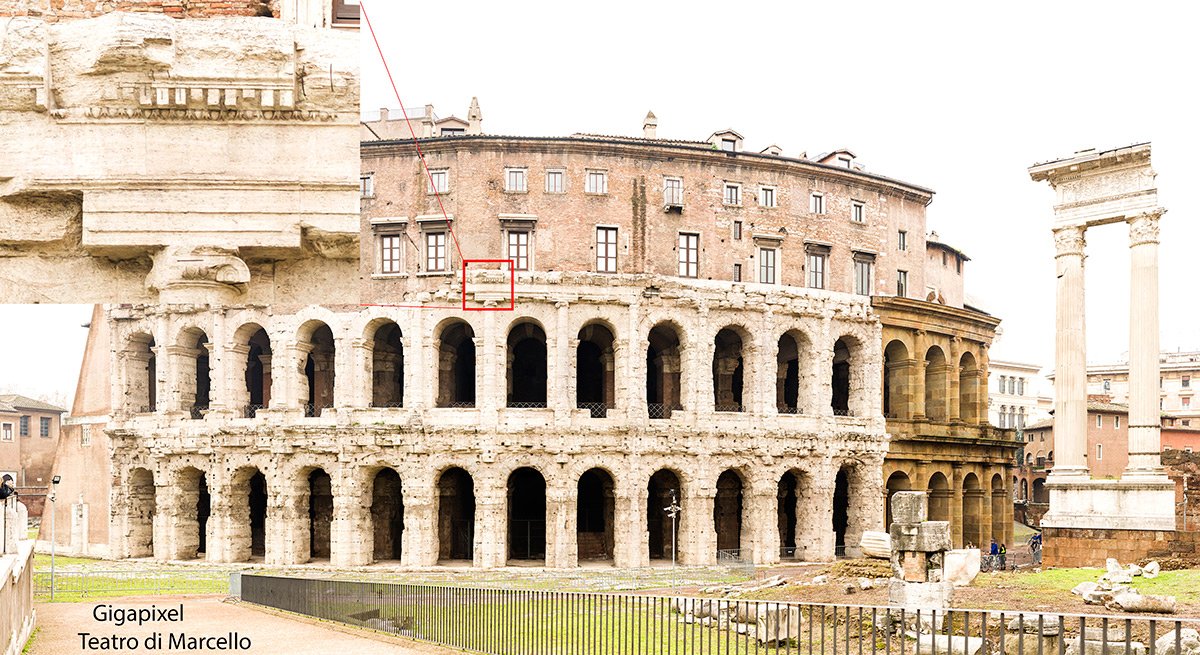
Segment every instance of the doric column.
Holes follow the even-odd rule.
[[[756,564],[778,564],[780,557],[780,545],[778,520],[779,498],[778,484],[763,471],[747,482],[743,502],[744,514],[748,520],[742,527],[743,559],[749,559]]]
[[[332,476],[333,514],[331,526],[331,564],[337,567],[370,565],[373,555],[374,543],[369,501],[365,495],[363,477],[355,472],[329,472]]]
[[[956,548],[963,548],[964,544],[964,505],[963,474],[961,462],[953,462],[952,471],[950,505],[950,515],[952,542]]]
[[[423,484],[411,484],[406,487],[403,500],[404,526],[402,535],[401,564],[407,566],[419,567],[437,565],[438,553],[435,547],[434,530],[438,522],[436,496],[438,489],[437,485]]]
[[[916,420],[925,420],[927,415],[926,401],[926,353],[929,347],[927,332],[923,330],[916,330],[914,340],[915,351],[913,355],[913,365],[910,371],[910,379],[912,392],[911,396],[913,409],[912,418]]]
[[[811,365],[815,370],[813,374],[816,406],[812,413],[823,416],[832,416],[832,375],[834,348],[831,325],[831,320],[829,316],[823,316],[818,340],[813,347],[813,361]]]
[[[547,407],[554,409],[556,424],[569,426],[571,410],[575,408],[575,400],[571,378],[571,373],[574,369],[572,345],[577,341],[570,332],[569,302],[559,300],[556,304],[555,325],[546,327],[553,331],[547,334]]]
[[[962,369],[961,365],[962,351],[962,338],[954,335],[951,339],[947,376],[948,412],[947,419],[952,422],[957,422],[961,420],[962,410],[961,403],[961,383]]]
[[[978,380],[976,384],[976,423],[983,425],[989,425],[988,409],[988,401],[989,395],[988,386],[989,376],[988,372],[990,360],[989,349],[989,344],[985,343],[980,345],[978,353]]]
[[[553,568],[572,568],[578,566],[578,541],[576,527],[577,496],[574,485],[553,484],[547,481],[546,494],[546,507],[545,526],[546,547],[545,566]]]
[[[631,568],[649,565],[647,544],[648,540],[647,521],[645,516],[647,504],[647,486],[643,485],[618,486],[615,491],[614,504],[614,567],[619,568]]]
[[[1087,435],[1087,403],[1085,335],[1084,254],[1086,242],[1083,227],[1065,227],[1054,230],[1057,269],[1055,410],[1054,425],[1056,463],[1049,475],[1048,483],[1062,477],[1085,477],[1089,474],[1086,461]]]
[[[1158,251],[1159,220],[1164,210],[1158,209],[1128,219],[1131,262],[1131,286],[1130,312],[1128,464],[1122,474],[1122,478],[1149,477],[1165,479],[1160,453],[1159,356],[1159,334]]]
[[[684,484],[685,500],[680,504],[685,508],[681,513],[681,520],[679,542],[679,563],[691,566],[714,566],[717,560],[716,533],[713,519],[716,490],[715,479],[710,481],[693,480]]]

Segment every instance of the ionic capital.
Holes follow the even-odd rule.
[[[1166,209],[1159,208],[1152,211],[1133,216],[1128,218],[1130,247],[1146,244],[1157,244],[1159,240],[1159,220]]]
[[[1084,227],[1072,226],[1060,228],[1053,230],[1056,249],[1056,257],[1067,256],[1083,256],[1085,251],[1086,244]]]

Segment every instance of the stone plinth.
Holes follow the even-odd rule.
[[[1175,530],[1175,489],[1171,480],[1153,481],[1075,479],[1050,482],[1046,486],[1050,494],[1050,509],[1042,519],[1041,526],[1045,528],[1088,528],[1138,530]]]

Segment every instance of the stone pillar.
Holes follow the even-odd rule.
[[[476,499],[476,518],[474,551],[476,565],[487,568],[505,566],[508,557],[507,484],[506,479],[502,477],[497,480],[496,476],[480,474],[476,479],[475,495]]]
[[[368,497],[364,494],[363,485],[364,480],[351,474],[330,472],[332,477],[333,505],[333,516],[331,528],[331,564],[336,567],[359,566],[370,564],[373,558],[374,536]]]
[[[1152,478],[1156,481],[1166,480],[1160,457],[1159,352],[1158,233],[1162,209],[1132,217],[1128,220],[1131,262],[1131,292],[1130,307],[1128,464],[1122,474],[1122,479],[1141,478]]]
[[[572,568],[578,566],[577,509],[577,494],[574,485],[553,484],[547,479],[546,494],[546,566],[554,568]]]
[[[953,472],[951,482],[950,511],[951,537],[955,548],[962,548],[964,544],[964,531],[963,498],[964,498],[962,465],[956,461],[953,465]]]
[[[1065,227],[1054,230],[1058,279],[1056,313],[1056,362],[1054,431],[1055,437],[1055,466],[1050,472],[1047,482],[1052,484],[1060,478],[1085,478],[1089,475],[1086,461],[1087,437],[1087,403],[1085,335],[1084,252],[1086,244],[1083,227]]]
[[[961,398],[961,383],[962,369],[961,365],[962,351],[962,338],[954,335],[951,339],[947,376],[948,414],[947,419],[951,422],[957,422],[961,421],[962,408],[960,404]]]
[[[245,379],[246,364],[250,350],[250,346],[246,344],[235,344],[228,348],[225,355],[222,359],[222,367],[220,377],[222,384],[220,397],[223,399],[222,406],[226,409],[234,411],[236,416],[243,416],[245,407],[250,404],[250,395]],[[264,368],[264,376],[268,375]]]
[[[546,326],[554,331],[547,334],[547,407],[553,408],[556,424],[565,426],[569,425],[571,413],[575,406],[575,396],[573,390],[574,353],[577,341],[570,332],[569,305],[565,300],[555,303],[556,311],[554,326]]]
[[[989,394],[989,375],[988,371],[990,363],[989,344],[984,343],[979,346],[977,363],[978,369],[978,380],[976,388],[976,423],[980,425],[989,425],[989,408],[988,404]]]
[[[815,381],[814,389],[816,393],[814,395],[816,406],[812,413],[823,416],[832,416],[832,374],[834,351],[834,345],[829,316],[823,316],[819,336],[813,346],[813,362],[809,365],[815,368],[813,374]]]
[[[743,556],[745,560],[747,545],[751,561],[756,564],[778,564],[780,560],[780,546],[778,516],[779,494],[778,483],[764,474],[751,479],[746,486],[746,492],[743,502],[743,514],[748,520],[743,525]]]
[[[925,420],[927,415],[926,402],[926,353],[929,347],[926,330],[918,330],[915,332],[914,343],[915,351],[913,356],[910,381],[912,390],[911,396],[912,400],[912,419],[917,420]]]
[[[686,498],[681,504],[684,508],[680,515],[681,521],[679,543],[679,563],[691,566],[711,566],[717,563],[716,540],[716,533],[713,519],[716,490],[715,479],[710,481],[698,481],[694,479],[683,484]]]
[[[796,537],[797,557],[806,561],[828,561],[833,559],[835,554],[835,534],[832,528],[833,520],[833,502],[836,471],[828,461],[823,461],[813,469],[809,477],[801,481],[797,491],[796,514]]]
[[[438,555],[434,533],[438,521],[437,510],[437,495],[440,490],[436,484],[405,484],[403,498],[403,510],[404,528],[402,534],[401,565],[414,567],[433,566],[437,564]]]
[[[353,338],[345,341],[349,351],[346,356],[337,358],[339,360],[347,360],[348,366],[339,361],[336,363],[340,369],[334,379],[340,383],[335,390],[335,404],[338,408],[347,407],[372,407],[374,400],[375,378],[384,372],[383,368],[395,369],[388,363],[375,361],[375,342],[373,338]]]
[[[284,481],[269,489],[265,536],[266,540],[264,561],[268,565],[290,565],[306,563],[311,557],[311,548],[309,502],[309,493],[307,476],[300,476],[298,481]]]
[[[643,485],[635,485],[632,490],[618,486],[615,491],[614,505],[614,567],[619,568],[630,568],[647,566],[649,562],[647,522],[645,512],[647,501],[647,487]],[[640,489],[640,494],[635,492]]]

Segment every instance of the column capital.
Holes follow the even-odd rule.
[[[1079,226],[1070,226],[1054,229],[1053,231],[1056,249],[1056,257],[1067,256],[1080,256],[1084,255],[1086,245],[1085,232],[1086,228]]]
[[[1162,208],[1157,209],[1127,218],[1129,233],[1130,247],[1159,242],[1159,220],[1166,210]]]

